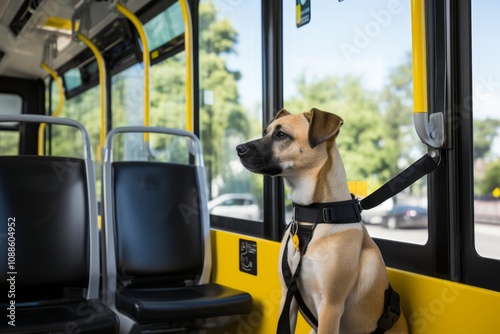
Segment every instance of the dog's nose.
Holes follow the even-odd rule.
[[[242,156],[243,155],[248,151],[248,147],[244,144],[241,144],[237,146],[236,149],[238,156]]]

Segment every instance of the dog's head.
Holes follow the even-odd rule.
[[[313,108],[309,112],[293,115],[284,109],[279,112],[266,128],[262,138],[238,145],[236,150],[243,165],[252,172],[274,176],[286,176],[291,173],[305,171],[324,162],[327,157],[327,144],[333,142],[338,134],[343,121],[339,116]]]

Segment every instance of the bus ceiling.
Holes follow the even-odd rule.
[[[2,0],[0,4],[0,50],[4,55],[0,61],[0,76],[6,76],[31,79],[47,77],[47,72],[41,68],[40,64],[43,60],[44,50],[47,39],[57,38],[57,57],[52,59],[51,67],[58,69],[83,51],[87,47],[81,43],[71,43],[71,27],[68,27],[67,22],[71,22],[75,9],[89,0],[69,0],[65,1],[55,0]],[[122,15],[112,8],[110,1],[90,1],[93,3],[89,7],[89,14],[92,19],[92,24],[84,34],[92,38],[118,18]],[[130,11],[136,12],[152,1],[143,0],[131,0],[127,1],[121,1]]]

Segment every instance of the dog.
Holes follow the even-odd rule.
[[[291,272],[295,272],[301,260],[301,270],[297,282],[297,288],[309,313],[300,308],[301,313],[313,329],[311,333],[324,334],[351,333],[379,333],[378,322],[387,307],[386,292],[390,286],[384,261],[378,248],[360,219],[353,223],[339,224],[315,224],[300,220],[296,224],[312,226],[314,232],[307,246],[307,251],[302,251],[293,238],[292,223],[288,227],[281,243],[279,267],[282,294],[280,313],[287,312],[285,307],[288,288],[282,263],[284,254]],[[304,206],[320,203],[342,202],[352,200],[348,187],[346,173],[336,141],[343,121],[338,115],[313,108],[308,112],[293,114],[284,109],[278,112],[274,118],[265,129],[263,137],[237,146],[236,150],[243,166],[251,172],[273,176],[282,176],[291,190],[291,198],[295,205]],[[408,333],[408,327],[402,312],[390,329],[384,331],[388,334]],[[292,333],[295,332],[299,304],[295,295],[291,302],[288,322]],[[399,309],[399,295],[397,301]]]

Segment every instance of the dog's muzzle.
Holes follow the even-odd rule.
[[[274,160],[272,152],[272,147],[263,144],[261,138],[250,142],[238,145],[236,148],[237,153],[243,166],[251,172],[273,176],[280,174],[282,170],[281,166]]]

